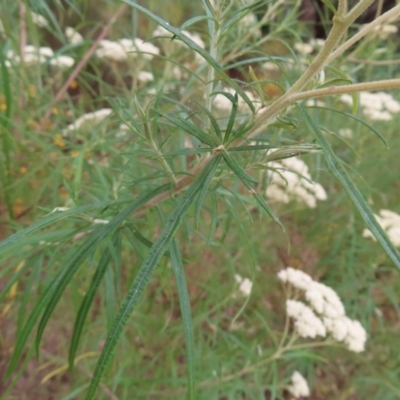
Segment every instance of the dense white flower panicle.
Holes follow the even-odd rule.
[[[289,267],[282,270],[277,274],[279,279],[283,282],[291,285],[303,291],[305,298],[311,307],[297,300],[286,300],[286,309],[287,315],[295,320],[294,326],[297,333],[301,336],[315,338],[317,335],[322,336],[330,335],[334,339],[345,344],[348,350],[355,352],[360,352],[364,350],[367,337],[366,331],[362,326],[359,321],[352,320],[346,316],[343,304],[337,293],[331,288],[319,282],[315,281],[308,275],[301,271]]]
[[[390,94],[383,92],[370,93],[368,92],[361,92],[359,95],[360,102],[364,115],[369,118],[373,120],[389,121],[393,118],[393,114],[400,112],[400,103],[393,98]],[[353,105],[353,98],[348,94],[344,94],[339,97],[342,102],[351,106]]]
[[[325,189],[318,183],[313,182],[307,166],[302,160],[294,157],[267,164],[276,170],[268,170],[269,182],[266,192],[266,196],[271,200],[287,204],[290,200],[294,200],[304,204],[311,208],[316,208],[318,200],[323,201],[327,199],[327,195]],[[285,192],[285,196],[281,195]]]
[[[294,326],[296,331],[301,337],[305,338],[307,337],[314,338],[317,336],[326,337],[326,329],[322,321],[312,310],[312,309],[305,304],[299,301],[293,300],[286,300],[286,309],[287,315],[295,320]]]
[[[127,38],[122,38],[117,41],[103,40],[99,41],[99,47],[95,53],[98,58],[110,60],[120,62],[127,60],[129,58],[134,58],[139,56],[139,55],[148,60],[152,60],[154,56],[159,54],[159,48],[150,43],[144,42],[142,39],[136,38],[134,40]]]
[[[240,275],[236,274],[235,273],[234,277],[237,283],[239,283],[239,291],[242,292],[243,295],[248,296],[250,295],[252,288],[253,282],[251,281],[247,278],[242,278]]]
[[[60,55],[55,57],[50,60],[50,65],[55,66],[61,68],[68,68],[73,66],[75,62],[75,61],[72,57],[64,55]]]
[[[62,136],[67,136],[70,131],[76,130],[80,128],[87,123],[91,126],[99,124],[101,122],[106,118],[112,114],[112,109],[105,108],[89,113],[85,114],[80,117],[73,123],[67,126],[62,132]]]
[[[297,371],[296,371],[292,374],[291,381],[291,385],[287,387],[287,389],[293,396],[297,398],[302,397],[308,397],[310,396],[310,392],[308,384],[305,378]]]
[[[46,27],[50,24],[49,23],[46,18],[39,14],[32,11],[31,12],[31,18],[33,23],[42,28]]]
[[[82,43],[84,40],[83,36],[77,31],[72,27],[66,27],[65,30],[65,35],[67,39],[67,41],[71,44],[75,44]]]
[[[386,232],[388,236],[391,241],[396,247],[400,247],[400,215],[392,211],[383,209],[379,211],[379,215],[375,215],[376,220]],[[363,232],[363,237],[370,238],[376,241],[376,239],[372,233],[372,232],[365,228]]]

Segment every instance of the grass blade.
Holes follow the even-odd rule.
[[[195,372],[194,337],[190,302],[181,255],[177,243],[175,239],[173,239],[170,246],[171,259],[171,263],[177,286],[184,331],[186,350],[186,361],[188,377],[188,391],[187,398],[190,400],[195,400]]]
[[[209,175],[213,175],[217,168],[219,162],[219,158],[214,158],[206,167],[181,199],[168,221],[166,225],[150,250],[126,296],[117,316],[114,321],[107,339],[95,369],[92,380],[87,393],[86,400],[90,400],[94,399],[101,379],[110,360],[120,336],[134,308],[138,302],[156,266],[168,247],[176,232],[181,222],[182,218],[189,208],[205,181],[209,179]]]
[[[322,133],[312,120],[306,111],[302,107],[297,105],[306,123],[314,134],[317,140],[321,146],[324,153],[328,168],[330,171],[341,184],[347,192],[354,205],[355,205],[361,216],[368,228],[373,234],[395,265],[400,269],[400,255],[398,251],[391,242],[383,229],[376,220],[369,206],[341,163],[333,151],[329,143],[325,138]]]

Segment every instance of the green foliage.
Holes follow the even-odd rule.
[[[383,54],[377,31],[371,29],[357,48],[326,63],[352,21],[342,0],[337,7],[327,0],[323,4],[344,20],[333,19],[333,34],[321,49],[315,42],[308,51],[301,47],[312,34],[297,18],[299,2],[204,1],[196,3],[166,0],[162,10],[158,1],[140,2],[124,0],[125,6],[109,0],[69,0],[63,4],[48,4],[43,1],[0,6],[4,28],[1,32],[0,155],[1,202],[0,264],[2,339],[7,360],[6,390],[0,398],[18,397],[18,383],[24,371],[36,371],[42,382],[32,397],[45,398],[49,379],[61,390],[55,396],[64,400],[85,394],[87,399],[175,398],[200,399],[220,398],[285,399],[290,391],[290,375],[296,369],[306,376],[316,397],[345,397],[395,399],[399,393],[400,372],[394,356],[399,343],[395,326],[400,315],[398,274],[400,256],[389,225],[376,216],[379,210],[399,211],[397,202],[399,145],[394,100],[379,110],[381,119],[374,122],[361,95],[351,91],[352,104],[339,98],[341,88],[360,81],[359,92],[400,88],[397,78],[390,85],[376,82],[398,72],[397,64],[391,62],[396,49],[389,40]],[[292,320],[284,312],[286,299],[295,298],[289,288],[279,288],[276,271],[289,265],[313,276],[338,291],[348,314],[368,330],[368,355],[349,353],[343,343],[334,342],[331,336],[319,340],[299,337]],[[88,51],[99,31],[117,10],[124,10],[84,67],[57,101],[55,95]],[[26,36],[33,47],[52,46],[54,54],[34,63],[35,51],[23,47]],[[59,68],[55,61],[60,54],[73,57],[74,67]],[[389,57],[384,73],[372,63],[376,54]],[[64,30],[73,25],[84,37],[72,43]],[[68,393],[62,389],[61,374],[68,383]],[[374,236],[385,252],[369,241]],[[292,100],[301,93],[306,102]],[[379,138],[387,147],[376,146]]]

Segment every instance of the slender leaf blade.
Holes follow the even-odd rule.
[[[195,358],[194,349],[195,351],[192,317],[190,302],[181,255],[175,238],[173,239],[170,245],[171,261],[172,269],[174,274],[177,287],[183,324],[186,348],[186,361],[188,377],[188,392],[187,396],[189,400],[195,400]]]

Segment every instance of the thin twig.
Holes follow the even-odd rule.
[[[60,90],[57,92],[51,105],[48,109],[40,123],[42,127],[49,118],[55,105],[63,98],[64,94],[70,86],[71,82],[75,79],[91,58],[99,45],[100,41],[107,35],[111,27],[116,21],[128,8],[127,4],[122,4],[115,13],[110,19],[108,23],[102,30],[92,45],[88,50],[84,56],[76,66]]]

